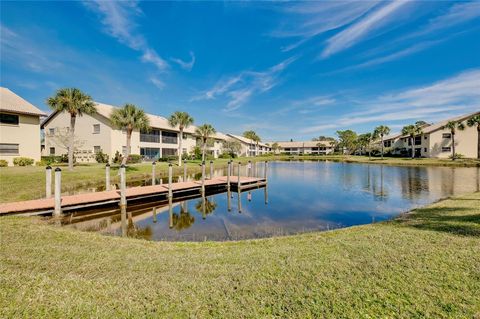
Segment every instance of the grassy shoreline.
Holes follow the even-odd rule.
[[[454,318],[478,318],[480,312],[480,192],[443,200],[391,221],[325,232],[257,240],[230,242],[183,243],[151,242],[127,238],[109,237],[51,226],[30,218],[10,217],[0,218],[0,260],[0,317],[133,317],[231,317],[296,317],[300,318],[317,317],[336,318],[399,317],[410,318],[431,317]]]
[[[34,199],[44,197],[45,191],[45,167],[9,167],[0,169],[0,203]],[[437,166],[460,167],[480,167],[480,161],[471,159],[462,159],[454,161],[442,159],[419,159],[397,158],[374,158],[370,159],[364,156],[267,156],[263,157],[235,158],[235,163],[241,162],[245,164],[250,160],[257,162],[279,160],[327,160],[340,162],[411,166]],[[105,177],[104,164],[78,165],[73,172],[68,171],[67,167],[62,167],[62,191],[68,191],[80,187],[91,187],[103,185]],[[129,165],[126,178],[130,181],[151,178],[151,163],[146,163]],[[157,177],[166,177],[168,170],[168,162],[159,162],[156,166]],[[201,172],[200,161],[190,161],[187,165],[189,174]],[[215,168],[222,168],[227,166],[228,159],[216,159],[214,163]],[[118,182],[117,167],[112,165],[112,182]],[[183,175],[183,168],[174,165],[174,174]]]

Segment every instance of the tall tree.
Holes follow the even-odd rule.
[[[452,156],[452,160],[455,160],[456,158],[455,143],[455,136],[457,129],[459,130],[463,130],[465,127],[463,123],[462,122],[454,121],[449,121],[444,127],[444,129],[446,129],[450,130],[451,136],[451,142]]]
[[[139,108],[133,104],[125,104],[122,108],[114,109],[110,115],[110,119],[112,126],[118,129],[124,129],[126,132],[126,151],[123,157],[122,162],[124,166],[127,162],[129,154],[130,156],[131,146],[131,136],[134,129],[140,130],[144,130],[148,131],[150,128],[150,124],[149,119],[143,109]]]
[[[415,156],[415,136],[418,135],[422,133],[422,130],[420,126],[414,125],[406,125],[408,126],[404,126],[402,130],[402,134],[405,135],[409,136],[410,144],[411,142],[411,158],[413,159]]]
[[[384,137],[390,133],[390,128],[387,126],[381,125],[376,127],[373,133],[373,137],[376,138],[380,137],[381,141],[381,157],[383,160],[384,152]]]
[[[216,133],[216,131],[211,124],[204,124],[198,127],[197,127],[195,131],[196,133],[200,138],[202,142],[202,162],[205,161],[205,156],[207,143],[209,138]]]
[[[247,138],[255,142],[256,144],[256,155],[258,155],[258,146],[261,139],[257,134],[255,131],[251,130],[247,131],[246,130],[243,134],[243,137]]]
[[[238,154],[241,152],[241,143],[238,141],[231,139],[224,141],[222,145],[223,147],[223,151],[228,154],[233,158]]]
[[[179,138],[178,157],[178,165],[181,166],[182,164],[182,145],[183,135],[184,129],[188,128],[189,126],[193,124],[194,120],[187,112],[183,112],[177,111],[170,116],[168,120],[170,126],[174,127],[178,126],[179,128],[180,134]]]
[[[274,142],[271,146],[272,151],[275,153],[276,153],[276,152],[280,147],[280,145],[276,142]]]
[[[371,143],[373,134],[371,133],[365,133],[360,135],[359,134],[358,139],[359,143],[363,151],[364,151],[368,152],[369,156],[369,159],[371,159]]]
[[[339,141],[338,146],[347,150],[347,153],[350,154],[355,151],[357,144],[356,146],[357,140],[357,133],[351,130],[345,130],[343,131],[338,131],[336,132],[339,138]]]
[[[471,117],[467,120],[467,125],[470,127],[476,126],[477,130],[477,158],[480,159],[480,114],[478,114]]]
[[[92,115],[97,112],[94,102],[91,97],[80,90],[76,88],[63,88],[58,90],[54,96],[48,98],[46,102],[49,107],[56,112],[66,112],[70,114],[70,119],[68,157],[69,170],[73,170],[73,161],[74,149],[75,131],[76,117],[85,114]]]

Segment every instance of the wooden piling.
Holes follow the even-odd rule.
[[[210,164],[210,179],[213,179],[213,162],[211,159]]]
[[[264,178],[266,182],[268,178],[268,161],[265,161],[264,172]]]
[[[188,161],[184,160],[184,168],[183,181],[186,182],[187,180],[187,162]]]
[[[156,161],[153,161],[152,164],[152,186],[156,184]]]
[[[171,198],[173,197],[172,182],[173,169],[172,164],[169,164],[168,171],[168,197]]]
[[[241,183],[240,175],[241,169],[241,162],[239,162],[238,165],[238,183],[237,181],[238,186],[236,187],[238,187],[238,191],[240,191]]]
[[[252,164],[250,160],[249,159],[247,166],[247,172],[246,176],[249,177],[250,177],[252,166]]]
[[[61,170],[58,166],[55,170],[55,192],[54,196],[55,196],[54,216],[59,217],[57,216],[61,216],[62,212],[61,205]]]
[[[121,218],[121,222],[122,236],[126,237],[127,233],[127,216],[126,211],[127,207],[126,194],[126,170],[125,165],[122,164],[120,168],[120,191],[121,195],[120,202]]]
[[[106,182],[105,189],[108,191],[110,191],[111,187],[110,176],[110,165],[108,162],[105,167],[105,184]]]
[[[51,166],[47,166],[46,169],[46,198],[51,198],[52,194],[52,170]]]

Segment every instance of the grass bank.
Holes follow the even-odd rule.
[[[0,203],[41,198],[45,196],[45,167],[8,167],[0,169]],[[245,158],[234,159],[245,164],[249,160],[257,161],[274,160],[328,160],[355,163],[363,163],[393,165],[426,166],[475,167],[480,165],[480,161],[471,159],[462,159],[454,161],[446,159],[419,159],[397,158],[370,158],[363,156],[267,156],[263,157]],[[72,173],[64,166],[62,174],[62,190],[67,191],[82,188],[92,187],[96,185],[103,185],[105,177],[104,164],[77,165]],[[146,163],[129,165],[127,173],[128,180],[150,179],[151,175],[151,163]],[[200,161],[191,161],[187,164],[189,173],[200,173]],[[167,176],[168,163],[159,162],[156,169],[158,176]],[[228,159],[218,159],[213,162],[216,168],[226,167]],[[112,166],[112,182],[118,182],[117,167]],[[183,168],[174,165],[174,174],[183,174]]]
[[[319,318],[480,318],[480,192],[444,200],[392,221],[326,232],[276,238],[235,242],[176,243],[154,242],[106,236],[47,225],[35,219],[15,217],[0,218],[0,317],[36,317],[61,318],[70,317],[133,318],[154,317],[243,318],[276,317]]]

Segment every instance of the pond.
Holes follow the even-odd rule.
[[[322,161],[312,162],[273,162],[269,164],[268,187],[242,192],[240,196],[241,202],[241,212],[237,193],[232,193],[230,199],[225,192],[206,194],[206,197],[191,197],[186,200],[173,203],[171,213],[166,202],[148,202],[128,206],[129,217],[128,235],[158,241],[163,240],[174,241],[235,240],[286,235],[345,227],[376,222],[393,218],[416,207],[426,205],[445,197],[479,190],[480,168],[416,167],[357,164]],[[63,221],[70,227],[120,236],[120,215],[117,206],[93,211],[69,214]],[[215,175],[224,175],[224,170],[216,170]]]

